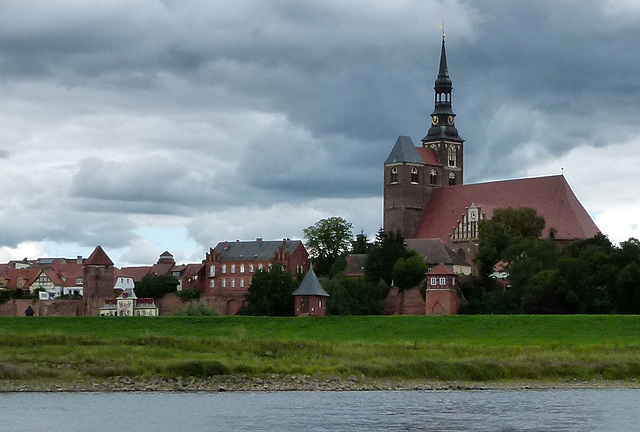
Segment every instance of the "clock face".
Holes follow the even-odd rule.
[[[454,116],[450,116],[452,115],[448,116],[448,123],[451,125],[455,124],[454,123]]]
[[[437,125],[439,122],[439,117],[435,116],[433,117],[432,118],[432,123],[433,125]]]

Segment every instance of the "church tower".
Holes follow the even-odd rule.
[[[416,147],[408,136],[400,136],[384,164],[384,195],[383,226],[384,231],[398,232],[405,238],[414,238],[433,189],[446,186],[459,185],[463,183],[463,140],[458,134],[455,124],[455,115],[451,107],[452,82],[448,73],[444,37],[443,33],[439,70],[434,88],[435,94],[435,106],[431,118],[431,126],[427,134],[422,140],[422,147]]]
[[[431,126],[426,136],[421,140],[423,147],[431,149],[435,152],[443,168],[442,186],[463,185],[463,145],[464,141],[459,135],[455,123],[455,114],[452,109],[452,82],[449,76],[445,48],[445,36],[443,32],[439,71],[438,76],[435,82],[434,90],[435,94],[435,106],[431,116]]]

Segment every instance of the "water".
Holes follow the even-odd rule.
[[[640,429],[640,390],[552,390],[534,391],[496,390],[492,391],[323,392],[229,393],[29,393],[0,394],[0,431],[54,431],[69,432],[129,430],[138,432],[187,431],[486,431],[514,432],[519,431],[631,431]]]

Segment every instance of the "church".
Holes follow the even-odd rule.
[[[545,220],[546,224],[542,236],[562,243],[592,237],[600,231],[571,189],[563,175],[488,182],[464,185],[464,141],[456,127],[456,116],[452,109],[452,81],[449,76],[445,48],[445,39],[443,35],[438,74],[435,83],[435,105],[431,116],[431,125],[420,146],[416,146],[408,135],[399,137],[384,164],[384,199],[383,230],[398,232],[406,239],[440,239],[456,253],[471,263],[477,251],[478,224],[481,220],[491,218],[495,209],[529,207],[534,208]]]

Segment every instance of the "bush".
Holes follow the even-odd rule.
[[[197,300],[199,300],[201,297],[202,292],[200,290],[190,289],[185,289],[187,290],[178,291],[177,294],[181,301],[185,302],[189,302]]]
[[[214,308],[208,308],[206,304],[200,301],[192,302],[184,309],[174,312],[174,316],[214,316],[218,315],[218,311]]]

